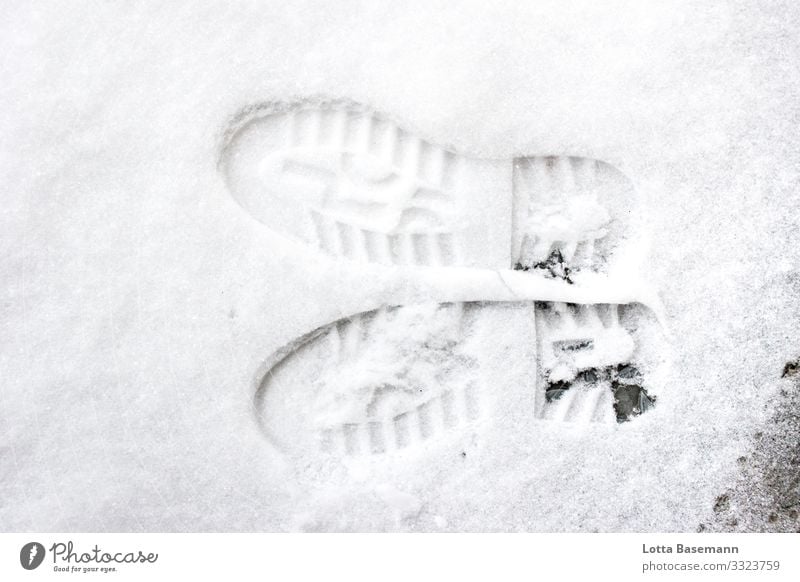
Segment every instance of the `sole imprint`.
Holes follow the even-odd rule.
[[[262,428],[282,449],[347,456],[379,455],[418,447],[447,433],[461,431],[478,422],[487,409],[479,388],[481,347],[474,341],[479,335],[481,313],[478,304],[444,303],[379,309],[340,320],[312,332],[290,347],[285,358],[279,357],[263,379],[256,397],[256,407]]]
[[[622,422],[644,412],[655,403],[652,377],[659,366],[658,325],[647,308],[637,304],[578,305],[531,301],[428,304],[379,309],[336,321],[301,338],[273,357],[255,396],[257,418],[266,436],[282,451],[309,459],[321,456],[340,458],[377,457],[430,448],[486,429],[495,423],[516,423],[531,429],[544,422],[607,423]]]
[[[571,270],[601,268],[626,236],[637,198],[629,180],[611,165],[592,159],[564,156],[523,157],[514,159],[482,159],[466,157],[414,134],[386,116],[352,103],[304,101],[251,107],[230,126],[220,160],[231,195],[250,215],[279,233],[301,241],[333,256],[391,265],[462,266],[543,270],[548,275],[568,279]]]

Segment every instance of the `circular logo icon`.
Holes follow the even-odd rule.
[[[23,546],[20,552],[20,562],[23,568],[27,570],[32,570],[38,567],[44,559],[45,555],[45,549],[43,545],[37,542],[29,542]]]

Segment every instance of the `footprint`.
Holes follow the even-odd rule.
[[[399,454],[429,451],[447,443],[458,443],[493,426],[518,422],[532,431],[537,424],[557,422],[615,424],[645,411],[640,407],[633,385],[647,396],[663,360],[657,339],[660,330],[653,314],[641,304],[609,305],[582,305],[530,302],[501,302],[437,303],[383,308],[336,321],[310,333],[273,357],[255,395],[257,418],[264,433],[276,447],[307,462],[321,458],[374,460]]]
[[[628,234],[637,199],[630,180],[608,164],[592,159],[563,156],[482,159],[466,157],[424,139],[396,124],[392,119],[353,103],[303,101],[251,107],[229,128],[220,160],[232,197],[255,218],[281,234],[300,240],[334,256],[389,265],[460,266],[543,270],[545,275],[567,278],[574,269],[601,269]]]

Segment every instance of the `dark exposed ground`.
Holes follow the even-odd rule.
[[[748,455],[738,459],[740,467],[740,477],[736,484],[718,496],[713,505],[714,518],[708,523],[701,524],[697,531],[734,532],[800,532],[800,362],[788,362],[783,371],[783,384],[776,407],[777,412],[763,431],[755,434],[751,451]]]

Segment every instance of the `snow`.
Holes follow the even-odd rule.
[[[797,388],[780,375],[785,363],[798,357],[798,113],[797,30],[800,12],[791,2],[758,8],[739,1],[724,3],[628,1],[580,2],[361,3],[191,2],[4,4],[0,21],[0,174],[4,190],[0,221],[0,302],[4,334],[0,347],[0,531],[277,531],[300,530],[505,531],[693,531],[713,516],[714,499],[739,478],[738,462],[777,409],[779,390]],[[322,96],[352,100],[401,119],[408,130],[467,155],[497,160],[534,155],[569,155],[601,159],[622,171],[637,187],[641,212],[631,216],[630,245],[609,273],[576,275],[575,284],[490,269],[393,268],[332,258],[271,232],[236,204],[219,163],[230,122],[250,105]],[[476,378],[488,391],[496,415],[436,442],[369,465],[357,457],[335,464],[280,453],[265,436],[253,403],[273,353],[322,325],[387,305],[421,305],[456,301],[488,302],[466,344],[483,360]],[[531,301],[642,302],[662,320],[664,340],[643,341],[671,361],[667,369],[658,368],[657,406],[629,423],[533,423],[519,380],[537,374],[530,326]],[[400,334],[367,360],[427,374],[426,367],[393,360],[394,347],[411,350]],[[486,197],[486,214],[508,201]],[[425,325],[409,326],[424,345]],[[353,374],[376,372],[356,365]]]

